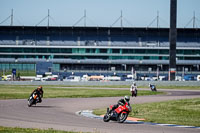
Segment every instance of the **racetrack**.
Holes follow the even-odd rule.
[[[0,126],[16,127],[29,128],[40,128],[44,129],[51,128],[60,130],[73,131],[93,132],[110,133],[118,133],[122,132],[129,133],[137,132],[142,133],[177,133],[199,133],[200,131],[199,129],[186,128],[172,127],[161,126],[141,124],[129,124],[125,123],[121,124],[114,122],[110,122],[106,123],[101,120],[89,118],[81,116],[75,114],[75,112],[82,110],[91,110],[97,108],[105,107],[115,103],[122,97],[107,97],[105,98],[61,98],[43,99],[42,103],[32,107],[27,107],[27,99],[9,100],[0,100]],[[146,96],[141,96],[131,99],[131,104],[139,103],[154,102],[170,100],[177,99],[182,99],[200,97],[200,91],[168,90],[162,90],[170,93],[168,95]]]

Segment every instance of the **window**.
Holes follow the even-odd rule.
[[[112,53],[120,53],[120,49],[112,49]]]
[[[60,49],[55,49],[57,48],[51,49],[53,48],[49,49],[48,48],[48,53],[60,53]]]
[[[137,54],[145,54],[146,50],[144,49],[136,49],[135,52]]]
[[[102,53],[107,53],[107,49],[100,49],[99,52]]]
[[[61,53],[72,53],[72,49],[70,48],[68,49],[60,49],[61,51]]]
[[[37,48],[36,51],[36,53],[47,53],[47,49],[45,48]]]
[[[123,49],[122,52],[124,54],[130,54],[134,53],[134,50],[132,49]]]
[[[169,50],[159,50],[159,53],[162,54],[169,54]]]

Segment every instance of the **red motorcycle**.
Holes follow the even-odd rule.
[[[110,109],[108,107],[107,109],[107,113],[104,115],[103,120],[105,122],[109,122],[111,120],[116,121],[120,123],[123,123],[127,118],[130,111],[131,113],[132,109],[132,108],[129,103],[126,102],[126,104],[122,106],[123,105],[119,105],[118,108],[117,108],[114,110],[110,112],[110,110],[111,108],[112,110],[113,105],[110,106]]]

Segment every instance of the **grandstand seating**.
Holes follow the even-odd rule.
[[[122,35],[121,33],[117,34],[109,35],[104,33],[99,35],[95,34],[96,35],[90,34],[73,34],[75,35],[69,34],[48,34],[48,35],[44,33],[35,34],[34,32],[31,34],[17,33],[13,33],[11,35],[8,31],[8,33],[0,34],[0,45],[37,45],[44,46],[42,45],[63,46],[118,46],[145,47],[169,47],[169,41],[168,37],[153,35],[155,34],[151,34],[140,36],[133,35],[127,34]],[[177,38],[177,47],[200,47],[200,39],[196,37],[190,36],[185,37],[179,36]]]

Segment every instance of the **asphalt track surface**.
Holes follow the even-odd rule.
[[[12,127],[33,128],[38,128],[45,129],[52,128],[57,130],[76,131],[88,132],[103,133],[135,133],[133,132],[142,133],[199,133],[200,129],[187,128],[173,127],[162,126],[142,124],[132,124],[124,123],[120,124],[116,122],[110,122],[106,123],[101,120],[89,118],[74,114],[75,112],[83,110],[91,110],[97,108],[106,107],[117,102],[121,97],[106,97],[104,98],[61,98],[43,99],[43,102],[32,107],[27,107],[27,99],[9,100],[0,100],[0,126]],[[140,103],[155,102],[179,99],[193,98],[200,97],[200,91],[194,91],[172,90],[162,90],[169,92],[167,95],[147,96],[139,96],[135,98],[132,98],[130,102],[131,104]]]

